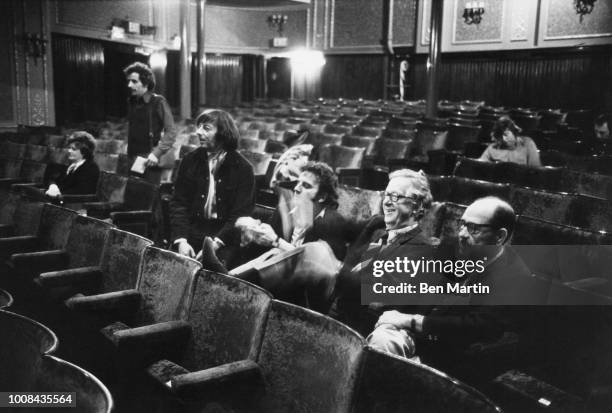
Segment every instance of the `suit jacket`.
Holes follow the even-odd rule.
[[[62,194],[95,194],[96,192],[99,175],[99,169],[96,163],[91,160],[87,160],[73,172],[69,174],[65,174],[58,179],[57,179],[56,183]]]
[[[174,187],[174,193],[170,203],[170,213],[172,232],[172,239],[185,238],[189,239],[194,228],[201,228],[205,225],[204,206],[208,197],[209,177],[208,155],[204,148],[199,148],[184,156],[179,167]],[[220,230],[215,234],[204,234],[218,237],[227,245],[231,244],[235,234],[234,225],[236,219],[242,216],[249,216],[254,209],[255,181],[252,165],[236,151],[228,151],[215,176],[216,207],[217,217],[221,224]]]
[[[442,306],[433,308],[430,314],[425,316],[423,323],[423,333],[432,336],[455,347],[479,341],[498,339],[506,330],[514,330],[521,316],[521,308],[513,308],[494,304],[509,304],[513,298],[519,298],[527,291],[530,286],[527,282],[531,275],[530,271],[523,261],[510,246],[506,246],[503,253],[490,265],[485,267],[485,272],[470,283],[480,283],[490,287],[490,294],[468,297],[470,305],[452,306]]]
[[[176,130],[171,110],[166,100],[163,96],[148,91],[140,98],[129,97],[128,102],[128,156],[133,157],[140,155],[145,157],[152,152],[158,159],[172,148],[176,137]]]
[[[327,242],[337,259],[343,260],[346,254],[347,248],[347,244],[353,241],[353,240],[347,231],[348,221],[334,209],[326,208],[323,216],[314,219],[312,227],[307,230],[304,236],[304,243],[320,240]],[[279,236],[283,235],[282,226],[282,221],[277,209],[269,223]],[[289,243],[292,239],[286,239]]]
[[[332,310],[332,315],[350,326],[365,335],[369,334],[382,311],[396,307],[382,307],[374,308],[361,305],[361,295],[362,283],[370,283],[372,279],[374,261],[379,260],[395,261],[396,257],[405,257],[409,259],[434,258],[437,254],[436,247],[430,238],[425,237],[419,227],[406,233],[400,234],[386,246],[381,245],[381,238],[386,235],[383,217],[376,216],[366,223],[355,245],[351,247],[337,280],[336,295],[336,301]],[[404,281],[406,274],[386,273],[380,281],[387,285]]]

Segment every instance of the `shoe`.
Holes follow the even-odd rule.
[[[205,237],[202,246],[202,255],[201,262],[204,269],[207,270],[223,274],[228,274],[228,270],[218,258],[215,253],[212,237]]]

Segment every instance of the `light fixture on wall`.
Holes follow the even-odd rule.
[[[484,1],[468,1],[465,5],[463,16],[465,24],[481,24],[482,16],[485,12],[485,5]]]
[[[593,11],[595,0],[575,0],[575,5],[576,13],[580,15],[580,21],[582,22],[584,15],[589,14]]]
[[[31,33],[27,32],[22,36],[25,44],[25,51],[27,55],[36,59],[43,57],[46,53],[46,45],[48,42],[48,40],[44,38],[42,34],[38,33]]]
[[[283,35],[284,25],[287,23],[288,19],[288,15],[275,14],[273,15],[269,15],[267,19],[269,27],[276,30],[281,38]]]

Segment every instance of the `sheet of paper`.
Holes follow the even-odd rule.
[[[146,158],[138,156],[135,160],[131,168],[131,171],[137,173],[144,174],[146,167]]]

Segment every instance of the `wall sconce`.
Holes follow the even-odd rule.
[[[284,36],[283,35],[283,31],[284,27],[288,20],[288,15],[275,14],[274,15],[270,15],[267,20],[268,24],[271,29],[276,29],[280,37]]]
[[[465,6],[463,16],[465,24],[480,24],[482,19],[482,15],[486,12],[484,6],[485,6],[484,1],[468,1]]]
[[[580,15],[580,22],[582,22],[584,15],[589,14],[593,11],[595,0],[575,0],[575,5],[576,13]]]
[[[42,34],[38,33],[31,33],[25,32],[23,38],[25,45],[25,51],[27,55],[36,59],[44,56],[46,52],[46,45],[48,42],[48,40],[44,38]]]

